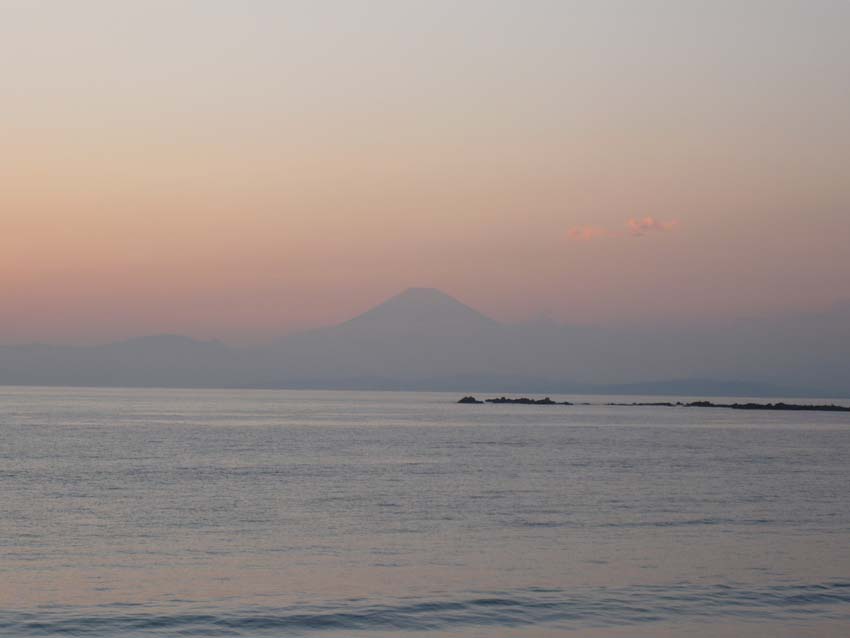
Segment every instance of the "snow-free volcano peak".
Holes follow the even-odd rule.
[[[347,329],[381,330],[396,334],[401,333],[432,334],[443,332],[450,334],[462,333],[498,325],[494,319],[490,318],[436,288],[411,287],[344,323],[339,327]]]

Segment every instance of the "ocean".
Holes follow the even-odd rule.
[[[850,415],[841,413],[757,412],[704,408],[581,406],[457,405],[458,393],[42,388],[0,387],[0,636],[46,636],[263,636],[597,637],[850,636]],[[615,401],[662,400],[656,397],[552,397],[560,400]]]

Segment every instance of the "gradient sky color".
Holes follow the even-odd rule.
[[[222,1],[0,0],[0,344],[41,340],[84,344],[148,333],[174,332],[244,343],[347,318],[409,286],[436,286],[500,320],[518,321],[540,316],[580,322],[711,321],[735,316],[816,310],[850,297],[850,1],[642,1]]]

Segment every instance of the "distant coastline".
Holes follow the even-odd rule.
[[[744,410],[804,411],[841,412],[850,412],[850,407],[831,404],[796,404],[780,402],[772,403],[757,403],[753,402],[741,403],[716,403],[705,400],[686,402],[642,402],[620,403],[615,402],[599,403],[573,403],[566,401],[560,402],[554,401],[548,397],[541,399],[534,399],[526,397],[510,398],[504,396],[480,400],[473,396],[469,395],[461,398],[457,403],[462,404],[482,404],[486,403],[499,404],[540,405],[588,405],[638,407],[671,407],[722,408]]]

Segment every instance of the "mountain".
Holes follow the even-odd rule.
[[[482,330],[489,330],[499,323],[435,288],[410,288],[383,302],[369,310],[333,328],[334,332],[349,335],[357,334],[415,338],[424,336],[451,337],[463,335],[473,335]]]
[[[443,292],[429,288],[410,288],[353,318],[335,325],[291,335],[260,348],[234,348],[216,341],[202,341],[179,335],[153,335],[89,348],[45,345],[0,347],[0,384],[297,388],[405,389],[504,392],[655,394],[699,396],[850,396],[850,304],[839,304],[823,313],[738,320],[705,328],[654,326],[623,328],[556,324],[551,322],[505,324],[488,317]]]
[[[402,388],[414,386],[426,379],[451,374],[485,373],[493,363],[489,360],[502,332],[501,324],[440,291],[429,288],[411,288],[343,323],[286,337],[270,349],[264,349],[265,368],[277,384],[300,387],[315,385],[338,387],[360,387],[365,379],[370,387]]]

